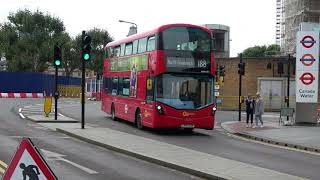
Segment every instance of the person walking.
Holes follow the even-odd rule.
[[[260,94],[258,91],[256,94],[255,109],[254,107],[255,119],[256,127],[259,127],[258,124],[258,120],[259,120],[261,124],[260,126],[262,129],[263,127],[263,123],[262,116],[264,112],[264,106],[263,99],[262,99]]]
[[[248,94],[248,95],[245,101],[246,107],[246,115],[247,113],[246,126],[248,129],[249,125],[249,117],[251,120],[251,126],[249,127],[253,127],[253,117],[255,105],[255,100],[252,98],[251,94]]]

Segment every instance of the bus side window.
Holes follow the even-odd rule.
[[[155,36],[152,36],[148,38],[147,47],[147,51],[154,51],[155,49]]]
[[[123,94],[123,87],[122,89],[123,85],[123,79],[124,78],[120,77],[118,79],[118,94],[121,95]]]
[[[114,77],[116,78],[112,78],[112,83],[111,83],[112,85],[111,90],[112,88],[111,95],[113,95],[114,96],[118,94],[118,77]]]
[[[136,54],[138,49],[138,40],[135,40],[133,43],[133,49],[132,54]]]
[[[133,44],[131,43],[127,43],[125,47],[125,55],[128,56],[126,55],[131,55],[132,54],[132,50]]]
[[[138,53],[142,53],[146,52],[147,42],[147,37],[140,39],[139,40],[138,49]]]
[[[120,55],[120,46],[115,47],[113,49],[113,53],[114,57],[119,57]]]
[[[125,43],[121,44],[121,52],[120,56],[124,56],[125,52],[125,44],[123,44]]]
[[[125,77],[123,78],[123,82],[122,89],[123,87],[122,91],[122,95],[125,96],[129,96],[130,81],[130,78],[129,77]]]
[[[112,94],[112,79],[110,78],[106,78],[106,89],[105,89],[107,94],[110,95]]]

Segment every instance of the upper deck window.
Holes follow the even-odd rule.
[[[141,39],[139,39],[138,48],[138,53],[142,53],[146,52],[147,42],[147,37]]]
[[[125,49],[125,55],[131,55],[132,53],[132,43],[127,43]]]
[[[162,39],[163,49],[166,50],[176,50],[193,51],[206,52],[210,52],[210,50],[211,38],[209,33],[199,28],[185,27],[172,27],[163,31],[162,35]]]
[[[155,50],[155,38],[156,37],[152,36],[148,38],[147,47],[147,51],[151,51]]]

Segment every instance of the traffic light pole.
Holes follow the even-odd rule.
[[[289,102],[290,88],[290,62],[291,58],[289,53],[288,55],[288,64],[287,79],[287,108],[289,108]],[[287,116],[287,121],[289,121],[289,116]]]
[[[240,72],[239,74],[239,97],[238,104],[239,102],[238,106],[239,104],[238,109],[238,121],[241,121],[241,103],[242,105],[241,100],[242,90],[241,92],[242,88],[242,76]],[[243,63],[242,54],[241,52],[240,54],[240,64],[241,64]]]
[[[55,120],[57,120],[57,113],[58,99],[57,94],[58,90],[57,92],[58,87],[57,89],[58,84],[57,86],[58,82],[58,68],[59,67],[55,66],[55,90],[54,94],[55,104]]]
[[[82,63],[82,80],[81,87],[82,85],[81,100],[81,128],[84,129],[85,127],[85,118],[84,120],[85,116],[85,61],[83,59],[83,53],[81,57]],[[85,31],[82,31],[82,39],[83,39],[85,35]]]

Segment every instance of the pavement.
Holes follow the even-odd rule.
[[[284,125],[279,125],[279,115],[272,113],[274,114],[269,114],[265,115],[264,120],[264,128],[253,128],[251,127],[247,128],[243,117],[242,122],[236,121],[231,121],[222,123],[221,127],[228,132],[235,135],[240,136],[267,143],[289,147],[303,150],[308,151],[320,153],[320,125],[318,124],[313,126],[291,125],[286,126]]]
[[[281,180],[303,179],[303,178],[276,171],[225,158],[201,152],[151,139],[114,130],[93,125],[86,125],[85,129],[81,129],[81,123],[46,123],[37,123],[48,128],[96,145],[102,147],[147,161],[184,172],[190,174],[208,179],[227,179],[248,180],[259,179],[273,180],[283,179]],[[34,119],[34,121],[41,121],[41,116],[37,117],[31,116],[27,119]]]

